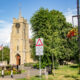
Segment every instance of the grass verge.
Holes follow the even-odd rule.
[[[54,75],[48,75],[48,79],[45,78],[45,74],[44,76],[43,74],[41,80],[80,80],[80,75],[78,73],[78,65],[76,64],[72,64],[74,65],[67,65],[59,66],[59,69],[53,70]],[[37,77],[32,77],[29,79],[24,78],[22,79],[16,79],[19,80],[40,80],[40,78],[36,76]]]

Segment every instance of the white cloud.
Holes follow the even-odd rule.
[[[31,24],[29,24],[29,38],[32,38],[32,35]]]
[[[10,37],[11,33],[12,23],[4,21],[5,20],[0,20],[0,46],[1,44],[8,45],[10,44]],[[31,25],[29,23],[29,38],[32,38],[32,34]]]
[[[2,24],[6,22],[4,20],[0,20],[0,24]]]
[[[12,24],[9,22],[3,21],[5,20],[0,20],[0,44],[6,44],[10,42],[10,36],[11,28]]]
[[[73,24],[73,25],[77,25],[77,17],[74,17],[73,19],[73,23],[72,20],[72,16],[76,15],[77,14],[77,10],[75,9],[71,9],[69,8],[65,13],[64,11],[65,18],[66,16],[66,21]]]

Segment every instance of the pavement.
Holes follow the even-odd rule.
[[[14,80],[21,78],[26,78],[34,76],[38,76],[39,75],[39,71],[40,70],[29,67],[24,67],[25,72],[21,74],[17,74],[13,75],[13,79],[12,79],[10,75],[3,77],[5,78],[0,78],[0,80]],[[44,74],[44,71],[42,71],[42,74]]]
[[[14,80],[16,79],[8,78],[0,78],[0,80]]]

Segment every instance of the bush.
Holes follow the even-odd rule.
[[[4,73],[4,75],[10,75],[11,73],[11,71],[9,70],[5,70]]]
[[[51,63],[47,64],[44,62],[42,63],[41,61],[41,68],[43,69],[48,66],[51,66],[53,64]],[[34,63],[33,68],[39,69],[39,62],[35,64]]]
[[[39,63],[37,63],[33,65],[33,68],[38,69],[39,69]],[[41,65],[41,68],[44,69],[45,68],[45,64]],[[46,66],[47,66],[47,65],[46,64]]]
[[[10,75],[11,74],[11,70],[5,70],[4,73],[4,75]],[[13,70],[13,74],[21,74],[21,70],[15,71],[17,70]]]
[[[11,67],[13,66],[10,65],[6,66],[7,71],[8,70],[11,70]]]
[[[34,63],[25,63],[24,65],[25,67],[29,67],[34,65]]]
[[[37,63],[33,65],[33,68],[39,69],[39,64]]]
[[[14,74],[21,74],[21,70],[16,70],[18,71],[14,70],[13,73]]]

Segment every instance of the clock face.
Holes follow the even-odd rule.
[[[20,27],[20,23],[16,23],[16,27],[19,28]]]

